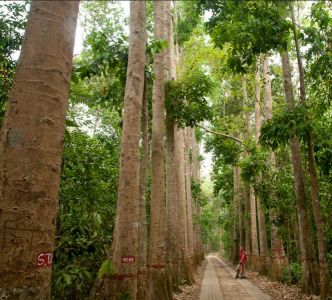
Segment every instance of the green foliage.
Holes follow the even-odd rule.
[[[301,281],[301,268],[300,264],[296,262],[293,262],[291,263],[283,269],[282,274],[281,280],[283,283],[292,284],[299,284]]]
[[[99,267],[107,255],[112,235],[115,214],[117,191],[119,147],[119,140],[114,141],[104,136],[90,137],[78,131],[70,132],[71,142],[66,141],[64,150],[59,203],[59,209],[57,221],[56,242],[54,253],[54,261],[52,283],[52,299],[65,299],[69,298],[82,299],[87,295],[97,275]]]
[[[250,154],[239,162],[239,166],[241,167],[241,176],[244,181],[250,183],[255,183],[255,178],[261,174],[267,171],[269,162],[268,160],[268,156],[269,154],[266,150],[255,147],[251,149]]]
[[[227,166],[225,168],[225,178],[224,182],[225,184],[216,196],[211,195],[205,191],[207,199],[208,199],[206,205],[202,208],[200,221],[201,229],[202,240],[205,245],[209,245],[211,251],[217,251],[222,249],[224,253],[222,254],[227,255],[229,252],[231,244],[231,238],[229,234],[232,225],[230,208],[228,196],[232,197],[232,187],[228,183],[226,176],[229,175],[229,170]]]
[[[327,112],[329,113],[324,114],[316,124],[314,131],[315,141],[314,149],[315,153],[315,157],[317,164],[324,175],[330,175],[332,168],[332,139],[330,138],[330,134],[332,130],[331,112]]]
[[[101,278],[104,276],[111,276],[115,274],[116,274],[115,269],[113,267],[111,260],[105,260],[102,264],[98,272],[98,277]]]
[[[202,191],[201,189],[200,182],[196,181],[192,176],[191,179],[191,190],[193,198],[198,198]]]
[[[72,91],[77,84],[79,91],[82,84],[81,81],[85,84],[91,81],[94,86],[94,89],[99,88],[99,97],[98,102],[103,103],[107,106],[110,104],[113,106],[121,106],[123,99],[127,65],[128,55],[128,46],[126,40],[121,36],[118,40],[112,41],[114,40],[109,41],[109,37],[103,32],[98,32],[92,31],[87,38],[87,44],[92,46],[79,58],[75,62],[72,77],[72,81],[74,84]],[[81,97],[78,93],[74,93],[79,97],[78,102],[83,97],[87,100],[89,100],[89,96],[83,94]],[[91,106],[95,104],[88,101],[83,101]],[[86,93],[91,94],[91,90],[89,88]],[[100,84],[96,86],[96,80]],[[84,90],[80,90],[81,94]]]
[[[287,144],[289,140],[292,136],[297,136],[300,140],[305,140],[306,133],[310,130],[312,130],[312,125],[310,121],[307,108],[301,105],[291,110],[284,111],[280,113],[276,114],[269,120],[264,123],[261,130],[260,143],[263,145],[271,147],[272,149],[276,149],[278,146]]]
[[[192,32],[201,20],[201,16],[200,18],[198,8],[198,3],[193,1],[179,1],[177,4],[178,18],[176,23],[175,32],[179,45],[183,45],[183,43],[187,41],[191,38]]]
[[[221,161],[216,161],[213,167],[212,177],[213,187],[213,192],[215,197],[219,196],[223,197],[225,203],[228,205],[231,203],[232,195],[232,183],[233,185],[232,177],[233,179],[231,167],[222,163]]]
[[[212,135],[211,137],[207,137],[206,139],[205,148],[206,146],[206,151],[213,151],[213,155],[217,165],[221,163],[216,162],[220,160],[220,161],[225,164],[230,164],[234,165],[237,164],[241,150],[241,148],[239,144],[234,141],[230,139],[221,137],[216,135]]]
[[[4,113],[6,109],[6,103],[8,99],[8,95],[12,85],[14,77],[16,65],[16,61],[13,57],[20,48],[23,40],[23,35],[27,17],[27,9],[28,7],[27,2],[2,2],[0,5],[0,126],[1,126]]]
[[[200,181],[196,181],[192,176],[191,179],[191,185],[192,197],[198,201],[200,207],[204,207],[207,204],[208,200],[205,193],[203,191],[201,187],[201,183]]]
[[[146,51],[149,57],[151,57],[156,53],[161,53],[159,52],[163,49],[165,49],[169,46],[168,45],[167,41],[163,39],[159,40],[152,39],[147,46],[147,47]]]
[[[307,89],[309,93],[309,101],[317,116],[321,115],[324,112],[330,107],[332,96],[332,52],[331,48],[332,24],[332,13],[326,1],[317,1],[311,5],[311,13],[308,20],[309,24],[300,33],[300,37],[303,43],[308,49],[305,54],[306,64],[306,72],[305,76]]]
[[[206,98],[213,86],[212,80],[200,70],[192,70],[192,72],[183,76],[180,80],[170,81],[166,82],[165,92],[166,108],[168,115],[172,117],[180,127],[189,126],[193,127],[195,124],[205,120],[211,119],[211,109]]]
[[[83,6],[86,10],[85,17],[85,26],[88,30],[86,38],[84,42],[84,50],[80,56],[75,59],[72,75],[72,83],[71,90],[73,96],[71,100],[74,102],[84,103],[91,107],[97,104],[106,107],[116,107],[121,116],[124,93],[128,56],[128,38],[124,26],[125,22],[121,6],[117,3],[90,1],[92,2],[85,2]],[[96,93],[99,97],[96,99]]]
[[[241,73],[246,72],[248,67],[253,64],[256,60],[257,55],[264,53],[269,53],[272,49],[279,50],[287,47],[291,25],[289,21],[284,17],[287,15],[287,8],[284,1],[244,1],[222,0],[217,1],[211,0],[199,0],[201,8],[212,10],[212,15],[206,26],[216,46],[222,48],[230,44],[229,51],[228,65],[233,70]]]

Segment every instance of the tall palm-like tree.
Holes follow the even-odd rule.
[[[151,203],[150,241],[149,264],[149,285],[150,283],[149,296],[150,299],[167,299],[173,296],[168,295],[166,271],[166,213],[165,190],[165,179],[164,160],[165,156],[164,143],[165,124],[164,126],[165,107],[164,103],[165,99],[165,93],[164,84],[165,80],[164,73],[164,50],[162,49],[159,53],[155,53],[153,66],[155,75],[153,84],[152,107],[152,158],[151,156],[152,170]],[[162,40],[164,37],[164,1],[154,1],[154,36],[156,40]]]
[[[9,299],[49,299],[53,245],[60,178],[61,162],[66,115],[69,95],[69,85],[71,73],[76,24],[79,6],[79,1],[32,1],[19,61],[1,132],[0,157],[0,296]]]
[[[144,85],[144,73],[146,58],[146,5],[145,1],[131,1],[130,6],[130,37],[128,63],[125,91],[124,102],[123,125],[121,143],[119,183],[117,208],[115,225],[112,244],[109,257],[113,267],[115,274],[106,274],[97,282],[92,294],[92,298],[97,299],[119,299],[123,298],[136,299],[137,289],[137,268],[138,246],[139,208],[139,180],[140,162],[139,151],[141,114]]]

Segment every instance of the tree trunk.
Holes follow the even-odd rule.
[[[177,240],[178,224],[177,195],[176,191],[177,187],[176,178],[175,146],[174,128],[174,124],[173,120],[168,117],[166,119],[166,145],[167,157],[166,162],[167,166],[166,171],[166,184],[167,188],[166,193],[166,210],[167,232],[167,242],[166,246],[167,258],[167,263],[169,267],[171,273],[171,277],[173,289],[178,290],[179,283],[179,271],[178,258],[182,255],[179,252]]]
[[[249,185],[246,183],[244,183],[243,190],[243,194],[245,207],[244,224],[245,246],[245,250],[249,259],[251,256],[250,229],[250,204],[249,189]],[[243,107],[245,112],[244,114],[244,118],[245,128],[243,136],[244,136],[244,140],[249,138],[250,132],[250,113],[248,110],[248,105],[247,84],[246,79],[244,76],[242,79],[243,102]],[[245,155],[249,155],[246,152]]]
[[[178,212],[177,207],[178,199],[177,192],[176,169],[175,137],[175,128],[174,121],[166,112],[166,217],[167,229],[166,238],[167,266],[170,276],[169,282],[170,281],[174,290],[178,290],[180,282],[180,268],[179,264],[181,261],[181,253],[178,244],[178,240],[177,236],[178,232]],[[176,75],[175,70],[171,66],[174,62],[174,47],[172,27],[172,22],[170,1],[164,1],[165,12],[164,31],[168,46],[165,50],[165,80],[175,80]]]
[[[0,155],[0,289],[0,299],[49,299],[53,245],[60,178],[61,160],[71,72],[75,33],[79,2],[41,1],[32,1],[19,61],[1,132]]]
[[[261,129],[261,120],[260,101],[260,65],[258,61],[256,65],[255,78],[255,99],[254,103],[255,121],[255,139],[257,146],[259,142],[260,133]]]
[[[262,202],[261,196],[256,193],[257,210],[258,218],[259,237],[260,255],[260,273],[266,275],[269,265],[268,248],[267,241],[266,226],[265,211],[264,206]],[[259,146],[259,140],[261,129],[261,122],[260,97],[260,64],[261,63],[257,62],[255,77],[255,139],[258,148]],[[261,177],[257,175],[256,180],[257,184],[261,182]]]
[[[187,216],[187,233],[188,249],[188,253],[190,261],[193,263],[194,250],[193,235],[193,203],[192,198],[191,187],[190,156],[190,128],[186,128],[184,129],[185,139],[185,170],[186,190],[186,194]]]
[[[165,130],[164,125],[164,116],[165,112],[164,103],[165,99],[164,84],[164,49],[159,52],[154,54],[154,66],[153,64],[155,78],[153,84],[152,107],[152,175],[151,198],[151,207],[150,212],[151,216],[150,227],[149,279],[150,284],[149,293],[149,299],[169,299],[173,296],[168,294],[166,272],[166,218],[164,166],[164,134]],[[164,1],[154,1],[154,39],[159,40],[164,38]]]
[[[239,251],[240,247],[239,246],[238,235],[239,231],[238,216],[238,198],[239,188],[238,167],[234,166],[233,167],[233,205],[232,212],[233,216],[232,217],[233,223],[232,244],[232,251],[231,255],[233,259],[233,264],[237,264],[239,260]]]
[[[269,62],[268,57],[265,57],[263,61],[263,75],[264,93],[265,107],[264,111],[265,115],[265,119],[267,120],[271,119],[273,114],[272,111],[272,106],[273,102],[272,95],[271,81],[270,77]]]
[[[146,20],[145,1],[132,1],[130,4],[130,39],[124,106],[124,119],[122,132],[120,162],[119,183],[117,209],[112,245],[109,257],[115,270],[116,274],[111,276],[107,274],[101,278],[95,287],[93,299],[121,299],[126,297],[132,300],[136,299],[137,287],[137,268],[139,212],[139,169],[140,165],[139,154],[140,128],[141,112],[144,84],[145,51],[146,45]]]
[[[166,80],[175,80],[176,78],[176,63],[175,50],[173,32],[173,24],[171,10],[171,1],[165,1],[165,30],[165,37],[168,42],[168,46],[165,52],[165,76]]]
[[[293,171],[294,176],[295,192],[297,203],[297,210],[299,230],[299,239],[302,269],[302,289],[305,294],[319,294],[319,280],[316,260],[312,242],[312,238],[306,207],[305,189],[303,171],[300,149],[300,145],[297,138],[294,135],[290,140],[290,146],[292,155]],[[294,109],[294,98],[291,75],[291,70],[288,52],[287,49],[281,53],[282,61],[283,77],[285,94],[285,98],[289,110]]]
[[[257,224],[256,205],[256,201],[253,188],[250,184],[249,191],[250,206],[251,228],[251,240],[252,244],[251,259],[250,265],[252,266],[253,270],[257,270],[259,267],[259,248],[258,243]]]
[[[276,213],[273,208],[270,208],[269,216],[271,224],[271,252],[272,264],[269,273],[269,277],[273,280],[279,280],[281,276],[283,268],[288,264],[288,260],[285,254],[282,237],[280,235],[278,226],[276,225],[277,217]],[[271,82],[270,78],[269,69],[268,59],[266,56],[263,61],[263,73],[264,89],[265,111],[265,116],[266,120],[272,119],[272,95]],[[274,152],[270,151],[270,162],[272,170],[276,169],[275,168],[276,162]],[[273,192],[268,195],[272,198],[276,198]]]
[[[201,233],[200,224],[198,221],[200,217],[200,209],[199,198],[196,196],[194,200],[194,209],[195,219],[194,223],[195,243],[195,260],[198,265],[204,258],[204,252],[202,243],[201,238]],[[199,153],[199,145],[196,139],[195,133],[195,129],[193,127],[191,130],[192,155],[192,176],[196,183],[197,184],[201,183],[200,182],[200,174]]]
[[[238,188],[239,192],[238,199],[238,212],[239,230],[239,244],[240,248],[243,247],[244,247],[244,243],[243,224],[243,203],[244,189],[244,185],[243,181],[241,177],[241,170],[238,166]]]
[[[251,248],[250,237],[250,204],[249,189],[249,185],[245,183],[244,184],[244,191],[245,211],[244,221],[245,241],[245,250],[247,254],[248,257],[250,258],[252,254]]]
[[[185,176],[184,153],[184,141],[183,130],[176,126],[175,133],[175,141],[176,163],[176,176],[177,184],[178,206],[178,219],[177,221],[178,225],[177,229],[178,233],[177,237],[178,239],[178,246],[181,253],[181,262],[182,268],[181,275],[187,283],[191,284],[193,281],[193,277],[190,263],[188,259],[188,254],[187,223],[186,206],[185,183]]]
[[[327,255],[325,242],[324,237],[324,226],[322,218],[321,211],[319,196],[319,187],[317,175],[317,171],[314,153],[313,140],[312,131],[308,131],[306,135],[307,139],[307,153],[308,157],[310,178],[311,188],[311,197],[316,229],[318,243],[320,278],[320,295],[321,299],[326,299],[330,291],[330,279],[327,260]],[[304,76],[304,70],[301,57],[299,44],[296,32],[295,18],[294,13],[293,7],[290,3],[290,8],[291,12],[293,28],[294,39],[296,48],[298,67],[299,71],[300,89],[300,97],[301,101],[305,106],[306,102],[306,96]]]
[[[147,174],[149,158],[149,144],[148,127],[149,123],[148,108],[148,101],[147,97],[148,93],[148,88],[147,79],[145,75],[144,82],[144,90],[142,104],[142,116],[141,120],[142,128],[142,143],[140,168],[139,189],[139,225],[138,238],[139,236],[138,245],[138,257],[137,266],[138,272],[137,295],[137,299],[143,300],[147,299],[147,270],[146,266],[147,264],[147,230],[146,207],[146,197],[145,199],[146,190]]]
[[[259,251],[257,231],[257,226],[256,205],[256,201],[253,188],[250,183],[248,186],[249,201],[250,213],[250,226],[251,246],[251,250],[248,255],[249,259],[250,257],[249,264],[255,271],[259,266]],[[245,134],[247,139],[251,138],[250,137],[250,112],[246,109],[245,118]],[[243,78],[243,90],[244,102],[245,106],[248,106],[247,85],[246,80],[247,79]],[[245,155],[249,155],[246,152]]]

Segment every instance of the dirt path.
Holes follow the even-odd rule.
[[[257,287],[251,283],[247,280],[243,279],[234,279],[235,275],[235,271],[226,265],[224,261],[218,257],[213,255],[206,256],[207,265],[203,279],[201,291],[199,300],[239,300],[237,299],[246,300],[269,300],[272,298],[265,294]]]
[[[205,272],[202,283],[200,298],[200,300],[218,300],[223,299],[220,288],[217,275],[215,269],[212,256],[209,256],[205,259],[207,259],[207,264]]]

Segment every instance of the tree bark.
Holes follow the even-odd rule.
[[[199,221],[200,217],[200,209],[199,198],[196,196],[194,199],[194,211],[195,219],[194,223],[195,241],[195,260],[198,265],[204,258],[204,252],[202,243],[201,238],[201,230]],[[200,173],[199,152],[199,145],[196,139],[195,133],[195,129],[193,127],[191,130],[192,156],[192,176],[196,183],[196,184],[200,184]]]
[[[178,235],[177,234],[178,242],[178,246],[181,253],[181,262],[182,268],[181,275],[190,285],[193,281],[193,277],[190,263],[188,259],[188,255],[187,222],[186,206],[185,183],[185,177],[184,154],[184,139],[183,130],[176,126],[175,133],[175,141],[176,163],[176,176],[177,184],[178,206],[178,229],[177,227]]]
[[[232,211],[233,217],[232,215],[233,223],[232,244],[232,252],[233,264],[237,264],[239,260],[239,251],[240,247],[239,242],[239,228],[238,215],[239,217],[238,210],[239,210],[238,206],[239,196],[238,198],[239,190],[239,171],[237,166],[233,166],[233,206]]]
[[[288,260],[284,250],[282,237],[280,235],[278,226],[276,224],[277,217],[276,213],[273,208],[270,208],[269,217],[271,224],[271,252],[272,264],[269,273],[269,277],[273,280],[279,280],[281,276],[283,268],[288,264]],[[268,57],[265,57],[263,61],[263,73],[264,89],[265,111],[265,116],[266,120],[272,119],[272,105],[273,101],[272,96],[271,82],[270,78],[269,69]],[[271,151],[269,160],[271,165],[272,170],[275,170],[276,161],[275,156],[273,151]],[[276,198],[273,192],[270,192],[269,196],[272,198]]]
[[[255,121],[255,139],[257,146],[259,142],[260,133],[261,129],[261,120],[260,101],[260,65],[259,60],[256,65],[255,78],[255,99],[254,103]]]
[[[194,251],[193,232],[193,205],[191,189],[191,178],[190,165],[191,167],[190,160],[190,128],[185,128],[184,132],[185,138],[185,169],[186,191],[186,195],[187,217],[187,231],[188,249],[188,253],[190,261],[193,262]]]
[[[321,211],[319,196],[319,188],[316,164],[314,155],[313,138],[312,132],[313,131],[309,130],[306,135],[307,151],[309,166],[310,179],[311,187],[311,197],[317,236],[318,246],[319,259],[320,279],[320,295],[321,299],[325,299],[331,291],[329,271],[328,268],[326,247],[324,237],[324,226],[322,218]],[[290,4],[290,8],[291,12],[293,28],[294,39],[296,48],[298,67],[299,71],[300,89],[300,97],[302,104],[306,105],[306,96],[304,76],[304,70],[302,62],[299,44],[298,39],[296,33],[296,29],[294,11],[292,4]]]
[[[256,202],[254,193],[254,189],[250,183],[248,187],[249,192],[250,214],[250,225],[251,247],[251,256],[248,255],[250,259],[249,262],[250,266],[255,270],[257,270],[259,266],[259,248],[258,244],[257,225]],[[246,138],[249,139],[250,137],[250,112],[246,110],[245,117],[245,126]],[[244,102],[247,107],[248,103],[247,88],[246,79],[244,77],[243,82],[243,90]],[[248,155],[248,153],[245,154]]]
[[[173,289],[178,291],[180,283],[180,273],[181,253],[178,244],[178,222],[177,224],[178,216],[177,204],[178,202],[176,174],[176,163],[175,140],[175,126],[174,121],[166,111],[166,217],[167,229],[166,238],[167,266],[170,274]],[[165,4],[164,26],[165,38],[168,42],[168,46],[165,50],[165,80],[175,80],[176,76],[175,69],[171,67],[174,59],[174,47],[172,27],[171,6],[171,1],[165,1],[164,6]]]
[[[243,247],[244,247],[243,220],[243,205],[244,187],[244,183],[241,177],[241,169],[238,167],[237,166],[238,171],[238,175],[237,173],[238,179],[238,212],[239,232],[239,244],[240,248]]]
[[[173,296],[168,294],[166,272],[166,218],[164,164],[164,135],[165,129],[164,122],[165,106],[164,108],[165,94],[164,87],[165,83],[164,76],[164,49],[154,55],[154,76],[152,102],[152,175],[151,198],[151,203],[150,216],[151,214],[150,229],[149,280],[150,284],[149,293],[149,299],[169,299]],[[159,40],[164,39],[164,1],[154,1],[154,39]]]
[[[300,150],[300,145],[297,138],[294,135],[290,140],[290,145],[292,156],[293,171],[295,188],[295,192],[297,203],[297,211],[299,230],[299,240],[302,270],[302,291],[307,294],[319,294],[319,279],[316,259],[312,243],[312,239],[306,207],[305,189],[304,180],[303,169]],[[292,83],[290,62],[289,59],[288,51],[286,50],[281,53],[282,63],[285,98],[289,110],[294,109],[294,97]]]
[[[147,230],[146,207],[146,197],[145,199],[146,189],[147,177],[149,157],[149,138],[148,127],[149,123],[148,108],[148,101],[147,97],[148,93],[148,88],[147,79],[145,75],[144,82],[144,90],[142,104],[142,116],[141,120],[142,132],[141,160],[140,167],[139,190],[139,225],[138,238],[139,236],[138,245],[138,259],[137,266],[138,272],[137,295],[137,299],[143,300],[147,299],[147,239]]]
[[[112,245],[109,257],[115,270],[116,274],[111,276],[103,276],[96,285],[93,296],[94,299],[118,299],[123,298],[136,299],[137,287],[137,267],[138,245],[139,209],[139,170],[140,166],[139,151],[141,111],[144,85],[144,71],[146,58],[145,54],[146,42],[146,14],[145,1],[132,1],[130,4],[130,38],[128,62],[124,103],[124,118],[121,143],[119,183],[117,209]]]
[[[250,208],[251,232],[251,241],[252,243],[251,260],[250,264],[255,271],[259,268],[259,247],[258,243],[257,224],[256,203],[256,201],[253,188],[250,184],[249,189]]]
[[[260,257],[260,273],[266,275],[269,265],[268,248],[267,241],[266,226],[265,209],[261,197],[257,192],[256,197],[258,220],[259,235]],[[262,121],[260,106],[260,62],[257,62],[255,77],[255,139],[258,148],[259,146],[259,139],[261,132],[261,119]],[[261,176],[256,176],[256,182],[257,184],[261,182]]]
[[[252,254],[250,241],[251,241],[250,237],[251,233],[250,226],[250,204],[249,189],[249,185],[245,183],[244,186],[244,191],[245,211],[244,221],[245,241],[245,250],[247,254],[248,257],[250,258]]]
[[[79,2],[43,1],[32,1],[24,38],[13,86],[9,98],[8,106],[1,131],[0,158],[0,298],[9,299],[50,299],[50,291],[51,269],[59,186],[66,113],[67,111],[75,34]]]

